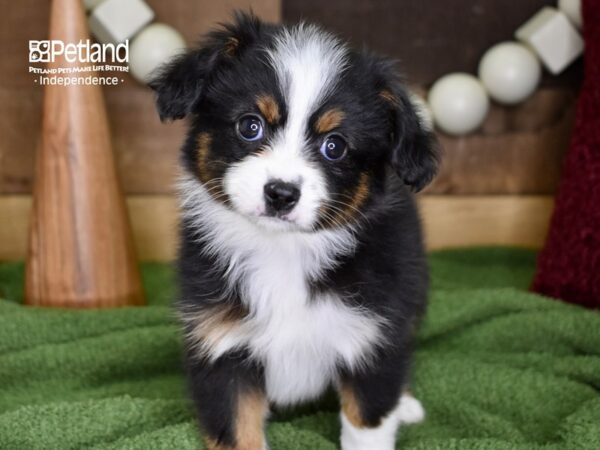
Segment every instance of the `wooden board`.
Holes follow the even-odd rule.
[[[496,43],[512,39],[514,31],[544,6],[556,6],[556,0],[431,0],[424,1],[405,0],[282,0],[282,13],[284,21],[293,22],[300,20],[316,21],[359,47],[366,43],[371,49],[398,59],[410,82],[415,84],[428,85],[444,74],[456,71],[475,72],[480,58],[487,49]],[[582,74],[582,64],[580,60],[559,77],[549,76],[544,81],[548,84],[578,84]]]
[[[531,98],[522,104],[511,108],[492,105],[489,116],[479,132],[457,138],[439,133],[443,154],[441,169],[438,175],[426,192],[434,194],[553,194],[559,182],[563,157],[568,148],[575,115],[575,93],[572,89],[541,89]]]
[[[434,194],[552,194],[558,183],[562,158],[568,146],[575,108],[575,91],[567,89],[542,89],[531,99],[522,105],[511,109],[495,106],[481,131],[461,138],[439,135],[444,149],[443,165],[439,175],[427,192]],[[116,91],[106,90],[107,106],[119,171],[125,190],[128,194],[162,194],[171,192],[176,170],[179,147],[183,139],[184,123],[161,124],[156,116],[151,93],[136,86],[119,95]],[[34,154],[40,125],[38,112],[39,104],[38,92],[31,93],[25,88],[7,89],[0,86],[0,117],[10,117],[0,122],[0,194],[30,193],[32,187]]]
[[[486,245],[501,245],[534,248],[541,248],[544,242],[553,206],[553,198],[548,196],[423,196],[419,205],[423,219],[428,249],[434,249]]]
[[[463,246],[486,245],[508,245],[537,248],[543,244],[553,204],[552,198],[548,196],[439,196],[430,195],[419,198],[428,248],[436,249]],[[143,260],[169,261],[173,259],[176,251],[177,207],[173,197],[165,195],[128,196],[128,205],[138,257]],[[22,260],[25,255],[31,199],[25,195],[0,195],[0,260]]]

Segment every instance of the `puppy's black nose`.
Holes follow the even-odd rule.
[[[268,211],[269,209],[271,213],[283,213],[291,211],[297,203],[300,197],[300,191],[296,184],[284,182],[280,180],[276,180],[268,183],[264,186],[264,195]]]

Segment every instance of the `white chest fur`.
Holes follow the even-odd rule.
[[[250,318],[233,334],[228,346],[236,342],[247,345],[254,356],[264,362],[267,392],[270,400],[280,404],[287,404],[310,399],[320,394],[335,377],[337,365],[342,362],[351,367],[363,362],[378,335],[377,321],[365,312],[345,306],[340,299],[331,294],[324,294],[316,298],[310,298],[306,278],[306,270],[299,254],[290,253],[291,248],[280,248],[276,251],[260,252],[250,257],[249,265],[255,267],[244,278],[244,290],[242,296],[250,311]]]
[[[316,277],[325,270],[335,266],[338,257],[354,250],[356,243],[351,230],[322,231],[317,233],[272,232],[256,226],[237,214],[200,195],[193,195],[194,207],[190,208],[184,199],[184,214],[198,225],[207,252],[212,254],[225,271],[228,283],[235,288],[249,311],[247,318],[203,341],[203,350],[214,359],[230,350],[245,347],[264,364],[267,394],[270,400],[281,405],[294,403],[317,397],[336,376],[336,369],[341,363],[351,368],[364,363],[378,339],[381,320],[369,313],[346,305],[332,293],[324,293],[315,298],[311,298],[308,280]]]

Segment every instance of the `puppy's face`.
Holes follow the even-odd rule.
[[[313,26],[299,26],[291,29],[262,24],[254,17],[239,14],[235,23],[209,35],[204,47],[189,52],[171,63],[152,84],[157,93],[157,103],[162,119],[175,119],[191,116],[191,128],[183,150],[185,167],[212,198],[262,226],[273,229],[309,231],[342,226],[362,219],[377,197],[384,194],[384,177],[387,166],[392,165],[403,181],[419,190],[434,176],[437,159],[431,132],[423,126],[389,62],[350,50],[332,36]]]

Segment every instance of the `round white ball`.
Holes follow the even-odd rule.
[[[469,74],[463,73],[453,73],[445,76],[436,81],[429,92],[428,101],[436,125],[447,133],[456,135],[465,134],[478,128],[484,120],[489,109],[489,99],[483,86],[477,78]]]
[[[570,20],[576,27],[581,28],[582,26],[581,0],[558,0],[558,8],[564,13],[565,13]]]
[[[156,23],[150,25],[142,30],[133,40],[130,45],[129,65],[132,75],[139,81],[145,83],[150,81],[155,70],[174,56],[186,49],[185,41],[181,34],[173,28],[164,24]]]
[[[536,56],[524,45],[514,42],[504,42],[491,47],[483,56],[479,65],[479,77],[492,98],[502,104],[510,105],[518,103],[524,100],[534,92],[541,78],[541,66]]]

